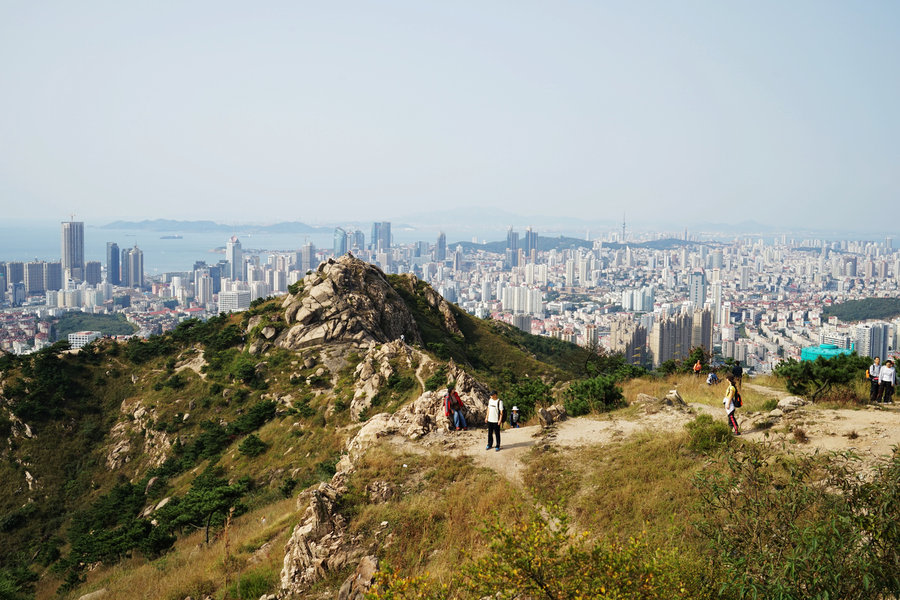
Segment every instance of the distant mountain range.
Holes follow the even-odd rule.
[[[133,221],[116,221],[99,227],[103,229],[121,229],[163,232],[215,233],[220,232],[228,233],[236,230],[236,226],[243,233],[326,233],[331,231],[332,227],[317,227],[308,225],[301,222],[285,222],[266,225],[253,225],[243,224],[237,225],[221,224],[206,220],[188,221],[165,219],[157,219],[153,220]]]

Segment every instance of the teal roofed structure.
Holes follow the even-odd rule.
[[[813,361],[820,357],[831,358],[843,354],[850,354],[853,352],[853,348],[847,349],[840,348],[833,344],[821,344],[818,346],[814,346],[803,348],[801,351],[801,361]]]

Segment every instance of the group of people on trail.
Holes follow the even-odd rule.
[[[896,373],[893,361],[889,359],[882,366],[880,363],[880,357],[875,357],[872,364],[869,368],[866,375],[870,382],[870,402],[875,403],[893,403],[892,397],[896,383]]]
[[[492,391],[488,403],[486,420],[488,427],[488,434],[487,449],[495,448],[495,452],[500,450],[500,426],[503,421],[505,411],[503,403],[500,399],[497,391]],[[468,425],[464,415],[464,402],[451,384],[444,399],[444,408],[445,416],[449,418],[455,430],[468,430]],[[510,427],[516,428],[520,427],[520,418],[518,406],[513,406],[509,418]],[[493,442],[496,436],[496,444]]]

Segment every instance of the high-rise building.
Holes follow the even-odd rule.
[[[24,281],[26,294],[42,293],[45,291],[44,284],[44,263],[40,261],[33,261],[24,264]]]
[[[446,236],[444,232],[440,232],[437,238],[435,247],[434,260],[437,262],[441,262],[445,260],[447,255],[446,252]]]
[[[62,222],[61,239],[61,260],[63,272],[65,277],[77,280],[83,279],[84,259],[84,222],[68,221],[70,222]]]
[[[56,291],[63,289],[63,279],[61,262],[57,261],[58,262],[52,262],[44,263],[44,286],[45,290]]]
[[[236,236],[232,236],[226,244],[226,248],[225,259],[228,263],[228,270],[225,275],[232,280],[245,281],[243,256],[241,243]]]
[[[299,270],[304,274],[319,267],[316,257],[316,251],[315,246],[310,242],[308,242],[303,245],[298,253],[296,262]]]
[[[391,222],[374,222],[372,226],[371,246],[373,251],[385,251],[391,248]]]
[[[107,242],[106,249],[107,281],[113,285],[121,285],[120,254],[118,243],[113,242]]]
[[[613,352],[622,353],[629,363],[635,365],[642,365],[646,363],[647,330],[642,326],[626,318],[612,320],[610,327],[610,348]]]
[[[691,274],[689,280],[689,299],[695,309],[702,309],[704,306],[706,298],[706,279],[704,271],[697,271],[692,273]]]
[[[120,264],[122,285],[126,287],[137,288],[142,288],[144,283],[144,276],[143,253],[135,244],[134,248],[122,250]]]
[[[887,357],[888,350],[890,343],[890,324],[880,322],[878,323],[868,323],[857,325],[855,333],[855,349],[860,356],[879,357],[883,360]]]
[[[334,229],[333,240],[333,254],[336,258],[348,253],[348,237],[347,232],[342,228],[338,227]]]
[[[670,359],[682,359],[687,357],[690,351],[693,325],[692,317],[686,314],[679,314],[672,317],[661,317],[654,325],[651,332],[649,342],[653,365],[655,367]]]
[[[524,246],[524,253],[527,261],[531,262],[535,262],[536,260],[538,248],[538,233],[528,226],[525,233]]]
[[[708,310],[695,309],[693,315],[692,321],[691,342],[691,348],[699,347],[703,347],[706,351],[711,353],[713,349],[712,341],[713,327],[713,322],[712,313]]]
[[[101,263],[98,261],[88,261],[85,263],[84,280],[85,282],[91,285],[95,285],[101,282],[102,278],[101,273]]]
[[[6,278],[7,286],[10,287],[16,283],[24,283],[24,263],[17,261],[12,261],[7,263],[6,264]]]
[[[518,266],[519,251],[519,234],[510,227],[507,234],[506,257],[506,265],[510,268]]]

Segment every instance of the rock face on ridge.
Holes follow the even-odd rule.
[[[302,292],[286,297],[283,304],[285,321],[289,328],[278,338],[277,345],[292,350],[329,343],[349,343],[359,346],[375,343],[383,343],[403,337],[410,343],[422,343],[415,319],[400,296],[391,286],[383,273],[375,267],[348,254],[336,260],[330,259],[304,278]]]

